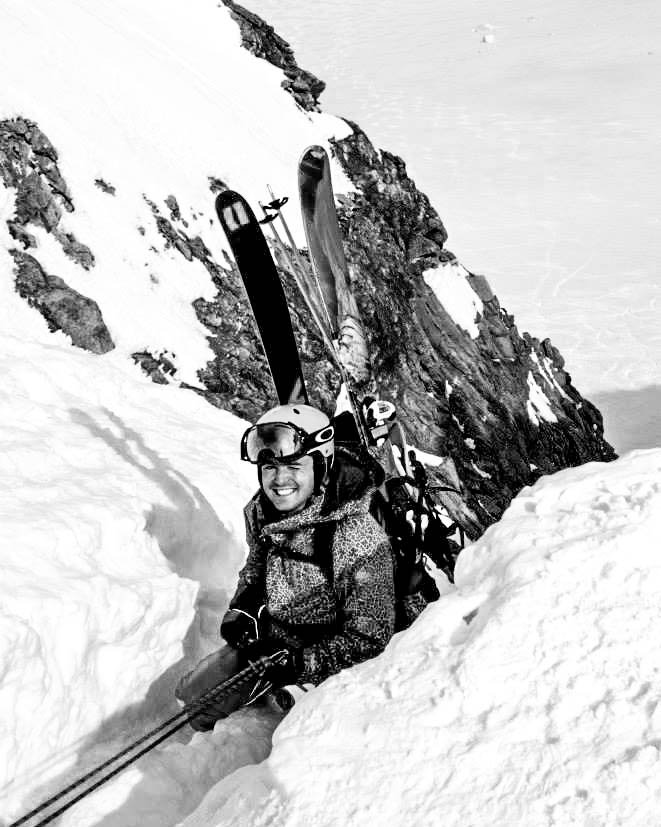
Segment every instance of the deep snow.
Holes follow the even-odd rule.
[[[337,118],[304,115],[280,88],[278,70],[246,54],[226,10],[207,0],[183,8],[176,0],[82,3],[8,0],[0,8],[0,118],[20,114],[35,119],[60,150],[60,167],[71,188],[77,211],[66,216],[67,227],[92,248],[98,264],[84,275],[45,233],[36,232],[44,266],[99,302],[118,349],[102,358],[77,350],[13,292],[6,219],[14,212],[13,193],[0,187],[0,412],[3,424],[0,455],[0,813],[14,819],[62,784],[176,709],[170,692],[181,671],[216,644],[217,625],[245,553],[241,508],[254,489],[254,471],[238,461],[238,440],[246,423],[205,403],[193,393],[152,384],[127,357],[134,348],[176,349],[179,374],[188,380],[211,353],[189,302],[213,289],[197,262],[185,262],[157,236],[144,195],[160,204],[172,192],[212,252],[222,257],[220,235],[213,223],[207,176],[218,175],[257,202],[270,182],[278,192],[292,191],[299,149],[347,129]],[[653,635],[659,597],[658,547],[661,452],[647,452],[608,466],[593,465],[544,479],[518,497],[503,520],[460,558],[457,589],[452,589],[377,660],[344,673],[303,698],[275,733],[275,750],[264,764],[279,714],[248,709],[215,729],[159,749],[64,817],[62,825],[141,825],[437,823],[458,824],[649,824],[657,797],[659,663]],[[453,317],[470,329],[476,307],[453,290]],[[117,186],[116,199],[92,185],[98,176]],[[349,184],[334,170],[339,193]]]
[[[661,746],[660,655],[656,640],[661,583],[658,536],[661,525],[661,451],[639,452],[610,465],[592,464],[545,478],[519,495],[501,521],[458,558],[456,589],[428,609],[411,629],[396,636],[382,656],[333,678],[298,704],[275,733],[273,753],[265,762],[219,783],[185,827],[208,825],[440,825],[649,825],[657,822],[661,783],[657,768]]]

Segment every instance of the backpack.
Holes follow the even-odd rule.
[[[378,487],[373,496],[370,511],[375,520],[381,525],[390,541],[393,553],[395,595],[396,631],[407,628],[428,604],[438,599],[440,595],[434,579],[425,566],[425,556],[452,581],[454,564],[459,548],[448,539],[457,529],[456,523],[446,527],[428,494],[424,467],[413,456],[408,459],[414,475],[391,475],[388,479],[381,463],[352,437],[352,432],[344,430],[339,416],[335,418],[337,443],[350,451]],[[324,523],[315,529],[315,550],[332,577],[332,545],[335,528],[335,523]],[[412,490],[417,491],[417,499],[412,496]]]

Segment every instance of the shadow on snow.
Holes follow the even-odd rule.
[[[199,585],[194,617],[182,642],[184,656],[153,681],[142,701],[118,711],[101,723],[96,730],[73,745],[78,754],[77,762],[70,770],[31,793],[28,807],[35,806],[96,766],[156,725],[180,710],[173,693],[177,680],[203,656],[218,646],[220,613],[226,608],[229,597],[220,583],[227,579],[222,570],[243,557],[243,546],[225,527],[198,487],[146,444],[141,434],[128,426],[112,411],[103,409],[111,428],[98,422],[85,411],[73,408],[70,412],[73,421],[85,428],[163,492],[170,505],[156,504],[145,514],[145,531],[154,537],[173,571],[180,576],[197,581]],[[117,810],[99,819],[97,825],[131,825],[169,827],[187,814],[174,810],[169,819],[160,804],[166,789],[155,790],[176,780],[158,769],[168,760],[151,762],[149,753],[136,764],[143,769],[143,776]],[[245,754],[243,764],[261,760],[270,748],[270,734],[274,727],[267,726],[268,749],[260,742]],[[189,740],[192,731],[187,727],[175,737],[179,742]],[[193,801],[187,802],[187,812],[194,808],[205,790],[201,789]],[[241,766],[241,754],[235,756]],[[210,785],[218,778],[209,778]]]

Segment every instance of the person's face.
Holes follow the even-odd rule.
[[[265,495],[278,511],[286,513],[295,513],[303,508],[314,491],[314,464],[311,455],[306,455],[288,464],[271,463],[267,462],[261,465],[261,484]]]

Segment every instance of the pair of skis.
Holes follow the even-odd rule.
[[[262,230],[262,225],[269,226],[278,247],[287,253],[291,270],[331,356],[336,362],[349,397],[358,436],[365,447],[377,445],[390,435],[389,441],[395,443],[395,457],[381,456],[392,475],[412,475],[404,434],[396,419],[395,407],[390,403],[369,399],[360,404],[354,394],[354,385],[365,385],[371,373],[366,343],[359,312],[349,285],[348,273],[336,211],[328,155],[321,146],[311,146],[302,154],[298,170],[299,195],[304,228],[312,265],[312,269],[302,257],[280,211],[288,198],[274,199],[262,207],[266,217],[258,220],[244,197],[233,191],[225,191],[216,197],[216,211],[231,248],[248,296],[280,404],[309,401],[287,303],[278,272]],[[277,215],[286,234],[289,248],[282,242],[274,223]]]
[[[299,163],[298,180],[303,222],[313,270],[302,258],[283,218],[282,223],[290,246],[291,270],[332,358],[337,364],[350,397],[358,431],[365,444],[369,441],[364,421],[353,394],[353,383],[364,383],[370,376],[369,360],[359,312],[348,284],[347,269],[335,207],[328,155],[321,146],[312,146],[305,151]],[[281,248],[285,250],[273,222],[286,199],[274,200],[264,208],[266,215],[260,222],[243,196],[232,190],[217,195],[216,206],[218,217],[227,237],[245,287],[280,403],[309,402],[288,307],[278,272],[260,225],[268,223]]]

